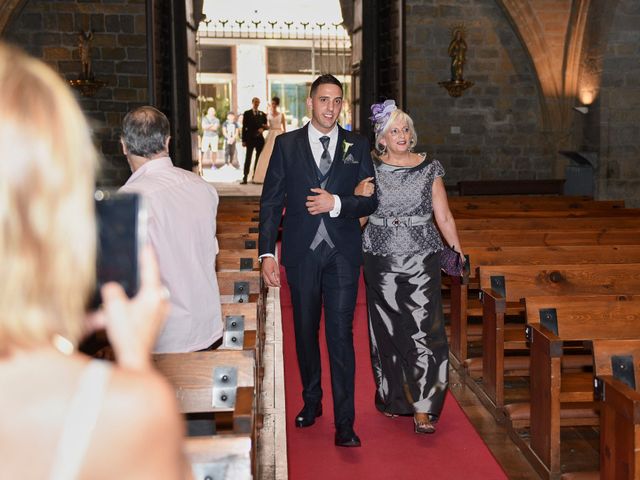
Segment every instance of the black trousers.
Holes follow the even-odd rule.
[[[251,164],[252,155],[255,148],[256,156],[254,172],[257,167],[257,163],[262,150],[264,146],[264,140],[260,141],[256,141],[255,143],[246,143],[246,151],[244,169],[244,180],[246,181],[249,173]]]
[[[302,396],[305,404],[316,405],[322,400],[320,351],[318,338],[321,313],[323,305],[325,316],[325,332],[330,361],[335,423],[336,427],[345,425],[352,426],[355,418],[354,405],[354,389],[355,361],[352,326],[360,271],[360,267],[352,264],[334,248],[329,247],[326,242],[322,242],[315,250],[311,251],[300,264],[293,267],[286,267],[287,277],[291,292],[297,355],[303,388]]]

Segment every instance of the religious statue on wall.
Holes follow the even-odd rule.
[[[87,31],[81,30],[78,35],[78,46],[80,59],[82,68],[80,76],[80,80],[93,80],[93,75],[91,67],[91,43],[93,39],[93,32],[90,30]]]
[[[451,77],[449,81],[438,83],[446,89],[452,97],[460,97],[464,90],[472,86],[474,82],[465,80],[463,75],[464,67],[466,60],[467,44],[465,40],[465,29],[464,25],[457,25],[452,28],[452,38],[449,44],[448,50],[448,54],[451,59]]]
[[[457,82],[459,83],[464,81],[463,74],[463,70],[465,61],[467,46],[464,36],[464,31],[460,28],[456,28],[453,32],[453,37],[449,45],[448,53],[451,58],[451,81]]]
[[[81,95],[87,97],[94,96],[99,89],[106,85],[106,82],[95,79],[94,73],[92,69],[91,49],[91,45],[93,38],[93,32],[90,30],[80,30],[77,35],[79,57],[81,64],[81,70],[77,79],[69,80],[69,84],[73,87],[79,90]]]

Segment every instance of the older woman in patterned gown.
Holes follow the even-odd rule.
[[[364,274],[367,290],[371,355],[376,385],[375,406],[387,416],[413,415],[415,433],[433,433],[444,403],[448,382],[448,348],[443,319],[441,292],[440,253],[444,247],[439,231],[446,242],[457,250],[464,261],[454,220],[449,208],[443,180],[444,170],[439,161],[430,159],[425,153],[412,153],[417,138],[412,119],[397,107],[392,99],[380,104],[373,104],[372,109],[378,156],[374,156],[379,207],[369,218],[363,234]],[[357,194],[369,194],[373,188],[371,182],[365,182],[356,189]]]

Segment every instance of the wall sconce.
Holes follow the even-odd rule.
[[[574,106],[573,109],[578,112],[584,115],[585,115],[589,112],[589,108],[586,106]]]
[[[74,80],[69,80],[69,84],[74,88],[78,89],[81,95],[87,97],[91,97],[95,95],[98,90],[106,85],[105,81],[96,80],[92,70],[91,59],[91,43],[93,39],[93,32],[90,30],[86,31],[82,30],[78,33],[78,48],[82,69],[78,79]]]

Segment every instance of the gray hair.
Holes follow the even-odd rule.
[[[130,154],[146,158],[150,157],[165,150],[166,141],[170,136],[170,126],[167,117],[160,111],[154,107],[150,106],[143,106],[130,111],[123,120],[122,133],[121,138]]]

